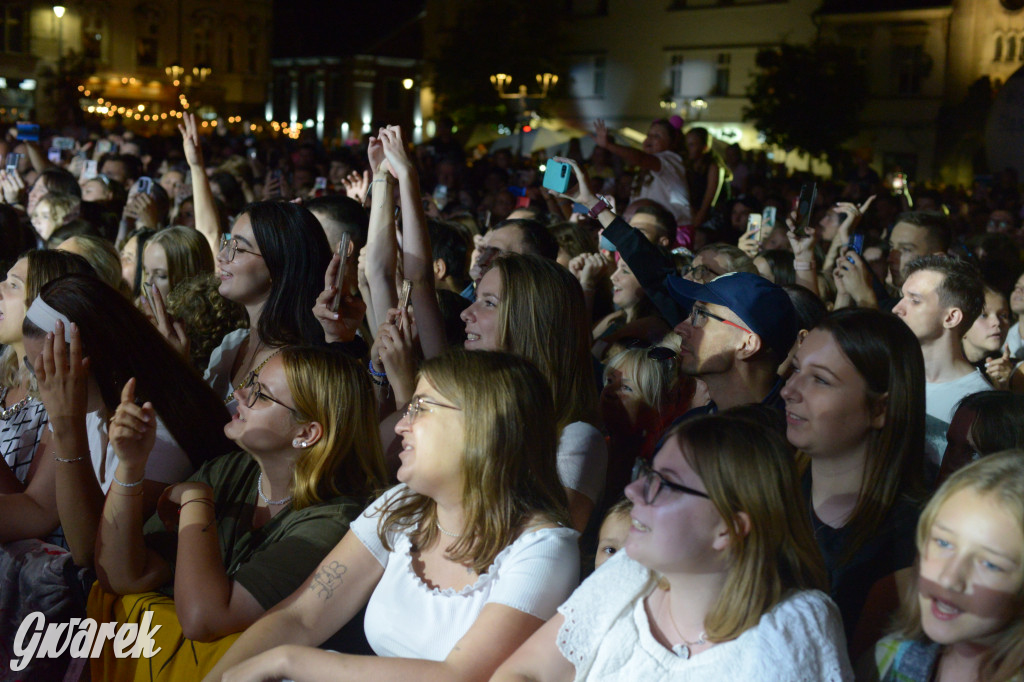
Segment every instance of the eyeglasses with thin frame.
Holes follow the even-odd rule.
[[[258,400],[261,398],[268,400],[284,407],[296,416],[300,415],[298,411],[264,392],[259,381],[253,380],[247,388],[248,392],[245,403],[247,408],[253,408]]]
[[[675,491],[710,499],[708,494],[683,485],[674,483],[665,479],[663,475],[655,470],[642,458],[637,458],[632,471],[632,481],[643,479],[643,500],[646,505],[653,505],[659,494],[663,489],[667,488]]]
[[[238,240],[233,236],[229,234],[223,234],[220,241],[218,253],[222,253],[226,252],[224,260],[229,263],[233,261],[238,251],[262,258],[262,255],[254,251],[238,247]]]
[[[705,324],[707,319],[710,318],[738,329],[746,333],[753,333],[752,331],[744,327],[722,317],[712,313],[702,306],[694,305],[688,318],[689,324],[695,328],[702,328]]]
[[[717,273],[705,265],[701,264],[696,266],[690,266],[685,269],[683,273],[684,278],[688,275],[692,277],[694,281],[701,283],[706,283],[721,275],[723,273]]]
[[[414,423],[418,415],[422,412],[434,412],[432,408],[437,407],[461,411],[461,409],[455,406],[442,404],[427,400],[422,396],[414,396],[407,409],[405,416],[410,426]]]

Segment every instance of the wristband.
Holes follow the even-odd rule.
[[[368,371],[372,377],[381,378],[386,379],[387,375],[386,371],[382,372],[377,372],[374,367],[372,360],[368,360]]]
[[[67,463],[71,463],[81,461],[87,459],[86,456],[81,456],[74,458],[62,458],[55,456],[54,457],[55,462]]]
[[[600,214],[609,208],[609,206],[604,197],[598,195],[598,201],[588,212],[587,216],[593,219],[597,219]]]

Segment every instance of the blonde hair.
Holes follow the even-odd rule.
[[[613,370],[620,370],[631,377],[643,402],[660,413],[673,402],[673,393],[679,389],[681,381],[679,364],[674,357],[667,360],[659,360],[648,357],[648,348],[630,348],[613,356],[608,362],[604,371],[604,377],[606,381]]]
[[[213,274],[215,270],[212,251],[206,239],[198,230],[179,226],[162,229],[156,233],[145,243],[145,250],[154,245],[161,245],[166,255],[169,288],[173,289],[179,283],[199,275]]]
[[[501,273],[503,294],[500,298],[498,336],[500,348],[527,358],[541,371],[551,388],[558,430],[575,421],[598,422],[597,395],[590,352],[591,339],[589,318],[579,282],[564,268],[552,261],[533,255],[508,254],[495,260],[494,267]]]
[[[1018,528],[1024,535],[1024,450],[1009,450],[987,456],[953,473],[931,498],[921,515],[917,524],[916,540],[919,556],[924,553],[934,523],[940,509],[950,498],[961,491],[968,490],[997,501],[1018,522]],[[1006,682],[1017,678],[1024,665],[1024,584],[1015,596],[1018,606],[1016,619],[1007,624],[996,641],[983,656],[979,669],[979,682]],[[918,574],[916,570],[913,579],[895,620],[894,629],[901,636],[926,642],[930,641],[922,627],[917,585]],[[1018,561],[1024,561],[1023,546]]]
[[[98,236],[82,234],[70,237],[59,245],[56,249],[78,254],[87,260],[101,280],[119,292],[127,298],[131,299],[131,286],[124,281],[119,254],[113,245],[107,240]]]
[[[79,197],[70,194],[50,192],[40,198],[35,210],[38,210],[39,206],[46,202],[50,208],[51,213],[50,218],[55,230],[60,227],[70,219],[77,217],[80,209],[81,201]]]
[[[557,437],[551,393],[537,368],[520,356],[504,352],[455,350],[424,362],[419,375],[462,412],[465,425],[465,448],[462,458],[462,504],[466,525],[461,537],[446,551],[449,560],[470,563],[478,574],[486,572],[500,551],[513,542],[533,516],[569,526],[567,495],[561,485],[556,466]],[[415,546],[426,547],[438,538],[436,504],[431,498],[411,492],[391,502],[384,511],[378,528],[383,545],[390,550],[388,532],[393,528],[419,526],[412,539]]]
[[[366,372],[353,360],[339,353],[311,347],[288,347],[281,351],[286,380],[301,423],[317,420],[323,428],[323,434],[317,442],[304,450],[295,462],[292,489],[294,509],[300,509],[343,494],[368,501],[386,485],[387,477],[376,418],[376,404]]]
[[[826,572],[801,495],[798,475],[787,443],[779,432],[766,424],[772,417],[763,406],[747,406],[688,420],[670,432],[669,438],[678,439],[686,460],[701,479],[713,504],[726,523],[730,538],[729,565],[725,582],[705,621],[708,641],[720,642],[734,639],[757,625],[762,616],[780,602],[788,591],[795,589],[827,589]],[[741,511],[748,518],[749,528],[744,533],[738,521]]]

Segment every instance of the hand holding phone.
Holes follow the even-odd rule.
[[[333,313],[337,313],[339,309],[342,296],[345,294],[344,287],[344,283],[348,265],[351,236],[349,232],[343,232],[339,243],[338,252],[340,256],[340,262],[335,282],[336,292],[329,309]]]
[[[560,194],[566,193],[574,176],[573,170],[567,163],[550,159],[547,162],[545,172],[542,183],[543,187]]]
[[[7,154],[5,167],[8,172],[12,172],[17,171],[17,169],[23,156],[22,154],[12,152]]]
[[[136,187],[137,193],[142,194],[150,194],[152,187],[152,178],[147,176],[143,176],[138,179]]]
[[[396,328],[400,330],[402,329],[402,322],[403,318],[402,313],[408,312],[408,304],[413,284],[411,280],[404,279],[398,305],[399,315],[396,321]]]
[[[798,238],[802,238],[806,237],[814,207],[817,193],[816,183],[805,183],[802,187],[797,201],[796,212],[794,223],[794,232]]]
[[[756,213],[751,213],[748,217],[747,230],[749,237],[756,240],[759,245],[762,244],[766,237],[763,233],[762,214]]]

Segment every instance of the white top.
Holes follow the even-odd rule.
[[[608,455],[607,444],[601,432],[589,423],[580,421],[569,424],[563,430],[560,436],[557,454],[557,467],[560,480],[563,486],[582,494],[596,504],[600,501],[605,484]]]
[[[643,186],[633,200],[644,198],[654,200],[672,212],[678,225],[689,225],[691,221],[691,210],[688,186],[686,180],[686,172],[680,156],[674,152],[668,150],[653,154],[661,161],[661,169],[651,174],[653,178],[650,183]]]
[[[204,379],[211,387],[217,395],[222,396],[224,400],[233,403],[233,387],[231,381],[231,371],[236,359],[241,345],[249,334],[249,329],[244,329],[233,330],[224,336],[220,345],[212,351],[207,369],[204,374]],[[233,404],[228,404],[229,410],[233,414],[236,410]]]
[[[568,528],[547,528],[525,533],[500,552],[487,572],[479,577],[475,583],[459,591],[431,589],[412,569],[411,544],[408,532],[390,531],[388,538],[393,550],[385,551],[378,534],[379,510],[397,495],[411,492],[405,485],[398,485],[374,501],[349,527],[386,570],[367,604],[364,625],[367,640],[377,655],[442,661],[447,658],[452,649],[471,627],[486,603],[499,603],[545,620],[553,616],[558,605],[567,598],[578,583],[579,571],[578,533]]]
[[[952,381],[940,383],[926,382],[926,457],[936,467],[940,464],[946,448],[946,435],[957,405],[966,396],[978,392],[992,390],[992,386],[978,368],[970,373]]]
[[[1024,360],[1024,339],[1021,338],[1020,320],[1009,329],[1005,342],[1009,347],[1011,356],[1018,361]]]
[[[570,599],[557,610],[566,618],[556,638],[559,651],[576,669],[575,681],[634,682],[638,680],[705,681],[783,682],[794,681],[835,682],[853,679],[838,608],[824,593],[812,590],[793,592],[760,619],[758,625],[742,633],[737,639],[717,644],[685,661],[653,638],[643,599],[656,588],[656,575],[619,551],[576,590]]]
[[[158,417],[156,439],[145,468],[145,479],[170,484],[182,481],[192,474],[194,470],[190,460]],[[108,491],[118,464],[118,459],[113,447],[109,443],[107,428],[107,420],[102,409],[86,414],[86,425],[90,454],[95,474],[104,494]]]

